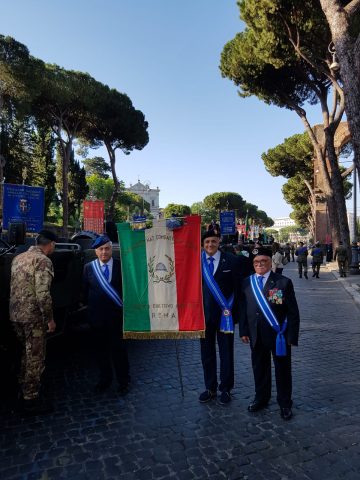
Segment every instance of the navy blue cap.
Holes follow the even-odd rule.
[[[271,258],[272,256],[272,251],[268,248],[264,247],[260,247],[252,250],[253,257],[258,256],[267,256]]]
[[[38,232],[38,235],[40,235],[45,238],[51,241],[57,242],[58,240],[58,239],[55,233],[49,230],[43,229]]]
[[[212,230],[207,230],[202,236],[202,244],[206,238],[215,237],[219,238],[221,237],[219,233],[217,233]]]
[[[110,241],[109,237],[105,235],[101,236],[100,236],[94,240],[91,246],[92,248],[96,249],[104,245]]]

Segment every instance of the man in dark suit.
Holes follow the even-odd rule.
[[[241,306],[239,328],[240,337],[243,342],[251,344],[251,354],[255,385],[255,398],[248,408],[249,412],[255,412],[267,406],[271,396],[271,354],[274,362],[277,393],[277,398],[282,418],[289,420],[292,416],[291,345],[298,345],[299,325],[299,312],[292,282],[287,278],[271,271],[271,251],[260,247],[255,253],[253,262],[255,274],[245,279],[242,284]]]
[[[238,319],[238,304],[240,288],[242,277],[239,263],[235,255],[229,253],[219,252],[220,236],[213,231],[209,231],[204,234],[202,239],[203,249],[203,300],[206,325],[205,338],[201,339],[201,356],[206,390],[199,397],[199,402],[204,403],[216,398],[218,386],[217,377],[216,342],[217,338],[220,360],[220,382],[219,389],[221,393],[219,402],[225,405],[231,401],[231,390],[234,384],[234,335],[231,329],[226,334],[222,329],[222,320],[228,320],[232,317],[234,324]],[[221,306],[206,280],[204,269],[206,269],[208,276],[215,281],[215,286],[221,293],[227,306]]]
[[[83,287],[84,299],[88,306],[88,319],[93,332],[94,348],[99,369],[99,381],[95,387],[95,393],[102,393],[111,386],[113,374],[112,365],[114,368],[119,387],[119,393],[125,395],[128,391],[129,377],[129,366],[125,342],[122,337],[123,316],[121,295],[122,289],[121,269],[120,262],[112,257],[112,244],[108,236],[100,236],[91,244],[95,251],[97,259],[85,265],[83,276]]]

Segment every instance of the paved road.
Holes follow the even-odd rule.
[[[56,407],[55,414],[23,420],[16,415],[2,415],[0,473],[0,479],[97,479],[184,479],[315,480],[360,479],[360,311],[353,299],[331,272],[322,268],[319,279],[297,279],[295,263],[285,266],[285,273],[293,279],[302,314],[300,345],[294,350],[293,361],[294,383],[294,418],[286,423],[281,418],[274,398],[266,410],[253,414],[247,413],[247,405],[253,397],[253,383],[248,346],[244,345],[236,338],[236,386],[232,403],[224,408],[215,402],[205,405],[199,404],[197,398],[203,387],[198,341],[180,341],[178,345],[184,386],[184,397],[181,397],[175,341],[130,341],[129,350],[133,381],[132,390],[126,398],[118,398],[115,387],[104,395],[94,396],[91,391],[96,379],[93,359],[84,334],[73,337],[74,341],[50,346],[46,382],[46,388]]]

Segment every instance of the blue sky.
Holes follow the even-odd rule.
[[[1,3],[0,34],[12,36],[27,46],[31,54],[49,63],[55,63],[68,69],[86,71],[98,80],[129,95],[135,107],[143,111],[149,124],[150,143],[141,151],[133,151],[130,156],[117,153],[117,174],[128,186],[140,180],[160,189],[160,206],[164,207],[169,203],[191,204],[214,192],[227,191],[237,192],[248,202],[255,204],[271,217],[288,216],[291,210],[282,197],[281,189],[284,179],[271,177],[265,170],[261,157],[262,153],[282,142],[286,138],[304,130],[296,113],[266,105],[255,98],[242,99],[238,96],[236,87],[228,80],[222,78],[218,67],[223,46],[242,29],[236,0],[64,0],[60,3],[47,0],[13,0]],[[321,110],[313,110],[311,120],[315,123],[321,122]],[[107,156],[105,150],[96,150],[91,155]]]

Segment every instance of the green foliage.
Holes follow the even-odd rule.
[[[115,172],[115,150],[120,149],[127,155],[134,149],[142,149],[148,142],[147,123],[142,112],[134,108],[129,97],[97,81],[86,73],[67,70],[57,65],[50,65],[30,56],[27,47],[11,38],[0,35],[0,153],[6,160],[6,181],[21,183],[26,180],[40,182],[46,182],[47,190],[46,204],[48,209],[54,192],[54,167],[49,155],[53,145],[54,137],[49,138],[49,151],[41,140],[43,130],[52,129],[61,151],[61,164],[64,171],[60,175],[58,162],[58,183],[57,189],[63,201],[63,224],[66,231],[69,213],[74,215],[74,208],[79,210],[79,200],[86,190],[85,173],[80,166],[71,158],[74,140],[83,140],[83,154],[86,147],[104,144],[109,152],[111,169],[100,156],[88,160],[88,175],[96,173],[106,178],[111,170],[115,187],[113,197],[109,202],[115,202],[120,187]],[[128,205],[141,204],[144,209],[149,206],[141,200],[132,198],[126,200]],[[72,190],[68,188],[67,179],[72,185]],[[46,175],[43,174],[44,165],[47,165]],[[0,168],[0,182],[4,173]],[[63,184],[59,183],[61,177]]]
[[[114,222],[126,221],[129,215],[144,213],[146,214],[150,212],[150,205],[140,196],[131,192],[126,191],[123,182],[120,182],[120,191],[115,205]],[[105,213],[109,211],[110,204],[114,189],[114,184],[111,178],[105,179],[98,175],[94,174],[87,177],[86,178],[89,189],[89,199],[95,199],[104,200],[105,204]]]
[[[105,200],[105,204],[109,204],[113,192],[114,186],[112,179],[109,178],[105,179],[98,175],[93,174],[85,178],[87,182],[89,189],[89,198]]]
[[[94,174],[104,179],[109,178],[109,172],[111,172],[111,168],[106,162],[104,158],[99,156],[96,156],[91,158],[86,158],[81,162],[83,162],[86,174],[87,177]]]
[[[206,208],[217,210],[236,210],[240,217],[244,212],[245,202],[242,197],[238,194],[233,192],[219,192],[206,196],[203,201]]]
[[[191,205],[191,213],[195,215],[200,215],[201,217],[202,222],[202,226],[205,226],[209,224],[214,220],[214,221],[218,222],[218,213],[216,209],[207,208],[204,203],[205,202],[196,202]]]
[[[51,203],[54,199],[56,191],[55,184],[55,172],[56,168],[54,158],[55,141],[54,136],[50,130],[39,125],[36,130],[33,131],[32,140],[32,154],[30,164],[31,179],[30,182],[31,185],[41,186],[45,188],[45,205],[44,212],[46,217]]]
[[[238,2],[241,13],[240,17],[247,25],[244,31],[236,35],[234,39],[226,44],[222,52],[220,68],[223,76],[230,79],[241,88],[240,95],[245,96],[254,95],[267,103],[292,109],[302,106],[304,102],[317,103],[318,99],[316,95],[320,89],[327,90],[329,82],[323,71],[328,71],[326,60],[328,55],[327,47],[331,39],[329,30],[319,3],[311,0],[243,0]],[[313,64],[306,61],[301,57],[291,41],[299,41],[303,52]]]
[[[285,242],[289,241],[290,237],[290,234],[297,234],[301,236],[302,237],[308,234],[308,230],[297,225],[292,225],[294,226],[290,226],[282,228],[278,233],[278,238],[280,242]]]
[[[68,175],[68,194],[69,216],[73,217],[74,219],[80,217],[80,209],[82,201],[85,199],[89,191],[88,185],[86,181],[86,176],[84,167],[81,167],[79,161],[74,158],[74,150],[71,151],[70,161]],[[63,181],[62,177],[63,171],[62,165],[63,159],[58,148],[56,160],[56,186],[58,198],[62,199],[63,193],[62,189]]]
[[[178,217],[183,217],[191,214],[191,210],[189,206],[180,204],[176,204],[170,203],[172,204],[169,204],[164,208],[163,213],[165,218],[169,218],[173,215],[177,216]]]
[[[297,174],[301,174],[306,179],[311,180],[313,173],[313,162],[314,152],[312,144],[307,133],[293,135],[292,137],[285,139],[283,143],[269,150],[261,155],[261,157],[264,162],[267,171],[273,176],[282,176],[286,178],[290,178]]]

